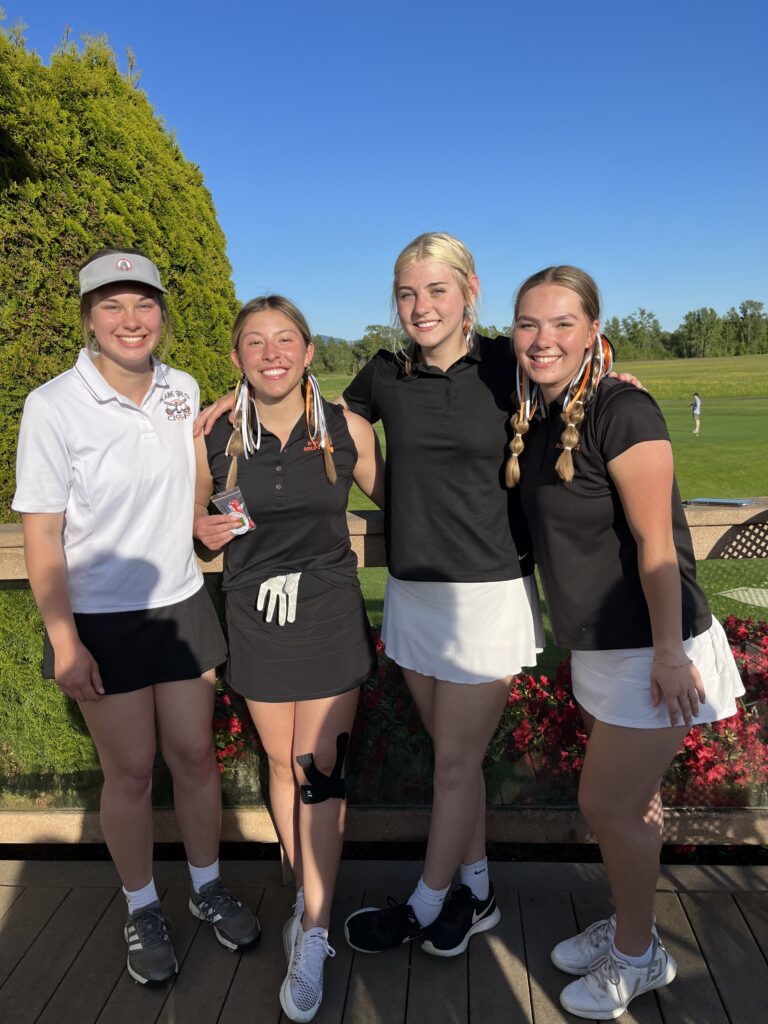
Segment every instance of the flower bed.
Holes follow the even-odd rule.
[[[666,803],[681,806],[765,806],[768,796],[768,623],[730,617],[723,623],[747,689],[735,717],[691,730],[666,775],[663,788]],[[574,804],[587,738],[571,694],[569,658],[557,667],[554,679],[521,673],[511,685],[508,701],[485,761],[488,802],[497,806]],[[432,755],[430,743],[397,666],[387,658],[382,644],[377,639],[378,673],[362,688],[359,709],[351,740],[349,760],[350,801],[358,804],[421,805],[431,802]],[[258,745],[242,700],[220,691],[214,725],[219,769],[226,777],[240,772]]]

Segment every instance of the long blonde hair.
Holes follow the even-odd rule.
[[[587,406],[594,396],[600,381],[613,367],[613,350],[609,340],[599,333],[586,355],[581,367],[567,388],[561,416],[564,427],[561,437],[562,451],[555,466],[558,476],[565,482],[572,482],[574,474],[573,452],[579,445],[579,431]],[[568,288],[579,297],[583,313],[591,324],[600,320],[600,294],[594,279],[582,269],[569,265],[560,265],[546,268],[527,278],[519,288],[515,297],[514,317],[516,322],[521,301],[526,293],[541,284],[553,284]],[[532,386],[525,372],[518,363],[517,372],[517,409],[510,420],[514,435],[508,447],[509,455],[505,470],[506,483],[509,488],[516,486],[520,479],[519,457],[524,449],[524,438],[529,429],[531,419],[538,403],[538,389]]]

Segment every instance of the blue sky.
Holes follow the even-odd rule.
[[[509,324],[513,291],[526,275],[553,262],[574,262],[593,273],[603,293],[605,315],[625,315],[642,306],[655,312],[666,329],[674,329],[687,310],[707,305],[721,312],[747,298],[768,302],[768,140],[768,77],[764,68],[768,7],[760,0],[613,0],[609,2],[418,2],[230,2],[208,3],[3,0],[7,27],[22,18],[29,46],[47,60],[69,24],[73,36],[106,33],[124,68],[126,46],[135,51],[142,86],[189,159],[199,164],[216,205],[241,300],[266,291],[281,291],[302,305],[314,332],[358,338],[368,323],[388,322],[392,263],[404,245],[423,230],[448,230],[467,243],[475,255],[483,291],[482,322]]]

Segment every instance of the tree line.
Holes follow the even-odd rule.
[[[694,358],[768,353],[768,318],[762,302],[746,300],[737,307],[732,307],[722,317],[713,309],[707,307],[687,312],[677,330],[670,332],[662,329],[655,314],[641,307],[635,312],[623,318],[613,316],[604,322],[603,331],[613,344],[617,357],[625,360],[642,359]],[[381,348],[391,348],[397,337],[404,339],[402,333],[385,325],[373,324],[367,326],[361,339],[350,341],[324,336],[314,336],[315,354],[313,363],[318,372],[353,375]],[[480,325],[479,332],[489,337],[510,336],[513,326]]]

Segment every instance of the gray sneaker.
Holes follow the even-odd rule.
[[[168,932],[168,926],[159,901],[156,901],[133,914],[129,914],[124,929],[125,940],[128,944],[127,969],[132,978],[140,984],[164,982],[178,972],[178,966]]]
[[[250,909],[232,894],[219,877],[202,886],[199,893],[191,892],[189,903],[189,911],[197,918],[213,925],[214,931],[219,942],[232,951],[255,942],[260,938],[260,927],[257,919]]]

